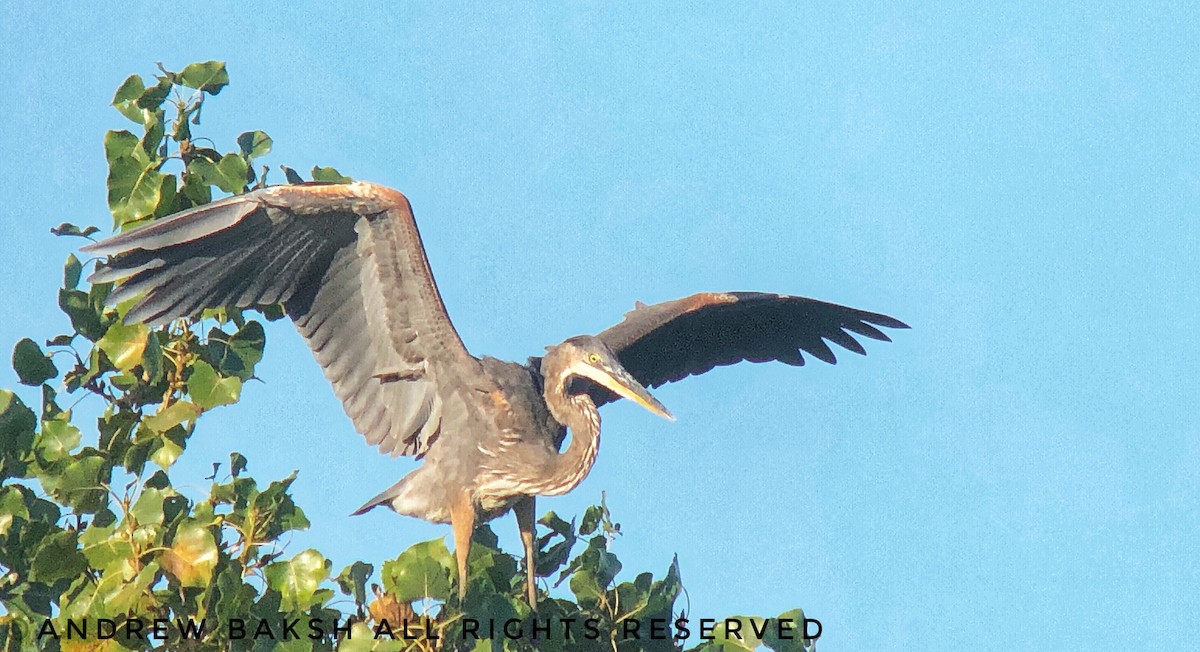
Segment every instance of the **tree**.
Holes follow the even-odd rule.
[[[34,409],[12,391],[0,389],[0,646],[5,650],[226,650],[431,650],[435,649],[674,650],[690,645],[752,649],[761,641],[775,650],[803,650],[803,613],[795,609],[772,621],[740,617],[708,623],[692,622],[677,604],[682,590],[677,559],[658,577],[646,572],[620,582],[621,563],[608,548],[620,531],[603,502],[587,509],[577,523],[547,512],[539,521],[538,570],[558,588],[535,615],[522,598],[523,574],[517,558],[499,549],[490,528],[478,528],[470,562],[470,596],[459,604],[453,558],[441,539],[419,543],[379,566],[357,561],[335,574],[327,557],[314,549],[287,555],[280,537],[310,524],[288,492],[296,474],[262,485],[247,473],[249,461],[238,452],[214,472],[207,500],[192,501],[174,489],[170,473],[209,410],[236,402],[263,354],[266,334],[254,315],[221,309],[155,329],[122,320],[131,303],[106,308],[110,285],[83,282],[84,263],[72,254],[66,260],[58,302],[73,332],[17,342],[11,361],[21,383],[41,391]],[[152,84],[133,74],[118,88],[112,105],[141,131],[109,131],[105,137],[109,209],[117,230],[211,201],[214,190],[234,194],[265,186],[269,168],[254,165],[271,151],[272,140],[260,130],[238,135],[236,151],[221,153],[193,137],[205,104],[229,84],[225,64],[209,61],[170,71],[160,66]],[[81,427],[71,406],[84,396],[103,403],[94,431]],[[100,229],[63,224],[51,231],[62,237],[90,237]],[[336,169],[314,167],[313,180],[346,181]],[[293,169],[280,166],[288,184],[303,180]],[[283,317],[279,306],[260,312],[267,321]]]

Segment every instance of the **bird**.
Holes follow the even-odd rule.
[[[383,454],[416,457],[422,464],[357,510],[356,515],[381,506],[405,515],[452,525],[459,601],[468,595],[467,561],[475,525],[513,511],[524,550],[525,596],[534,610],[538,603],[534,557],[536,496],[558,496],[575,488],[592,469],[600,446],[600,406],[624,398],[665,419],[675,418],[647,389],[742,361],[805,365],[806,355],[833,365],[837,359],[829,343],[858,354],[867,353],[857,337],[891,342],[880,328],[906,329],[909,325],[893,317],[803,297],[759,292],[706,292],[651,305],[638,302],[622,321],[598,334],[573,336],[522,363],[471,355],[451,322],[434,279],[408,198],[398,191],[372,182],[275,185],[227,197],[143,224],[80,249],[101,258],[89,281],[116,285],[107,300],[114,305],[137,298],[123,319],[158,326],[217,307],[260,308],[281,304],[314,355],[357,431]]]

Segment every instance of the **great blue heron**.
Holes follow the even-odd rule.
[[[524,547],[527,599],[537,608],[534,556],[534,496],[567,493],[585,478],[594,463],[600,437],[598,406],[624,396],[660,416],[673,417],[646,389],[740,361],[804,364],[802,351],[830,364],[837,360],[825,340],[862,355],[866,351],[850,333],[877,340],[890,341],[877,327],[908,328],[895,318],[805,298],[763,293],[706,293],[648,306],[639,303],[621,322],[596,336],[573,336],[525,365],[470,355],[450,322],[430,270],[408,200],[399,192],[373,183],[305,184],[265,188],[193,208],[83,248],[88,253],[111,256],[91,277],[92,283],[118,282],[111,304],[145,294],[124,319],[157,325],[219,306],[252,307],[282,304],[311,349],[357,430],[384,453],[424,458],[423,464],[355,512],[383,505],[401,514],[453,525],[460,599],[466,596],[469,545],[475,524],[514,509]],[[559,453],[569,429],[571,444]]]

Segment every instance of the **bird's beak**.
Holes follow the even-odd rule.
[[[673,422],[675,418],[666,407],[653,396],[635,378],[622,368],[613,368],[606,365],[602,368],[583,364],[583,369],[579,370],[581,374],[603,386],[618,395],[634,402],[651,412]]]

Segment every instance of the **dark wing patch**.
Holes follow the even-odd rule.
[[[144,295],[125,319],[157,325],[217,306],[251,307],[282,303],[306,340],[358,431],[385,453],[423,456],[441,432],[446,398],[460,385],[490,387],[477,360],[469,355],[449,320],[433,280],[407,199],[397,192],[371,183],[283,185],[225,199],[174,215],[84,248],[87,252],[112,257],[90,280],[119,283],[109,300],[113,303]]]
[[[744,361],[755,362],[778,361],[797,366],[806,364],[805,354],[829,364],[836,364],[836,356],[828,342],[861,355],[867,352],[853,334],[882,341],[891,341],[878,327],[901,329],[909,326],[891,317],[802,297],[751,292],[703,293],[677,300],[647,306],[640,303],[619,323],[598,335],[617,355],[628,371],[649,388],[707,372],[715,367]],[[615,396],[600,387],[592,392],[598,404],[615,400]]]

